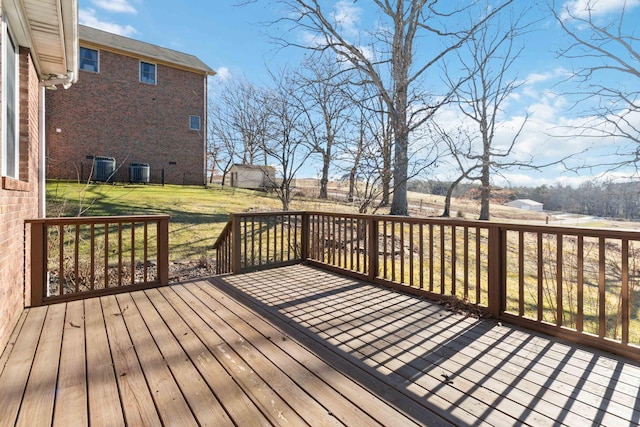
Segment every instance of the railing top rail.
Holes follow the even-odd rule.
[[[266,217],[276,215],[302,215],[310,213],[306,211],[261,211],[259,212],[252,212],[232,213],[231,216],[234,217]]]
[[[274,211],[268,212],[236,213],[231,216],[266,216],[282,214],[301,215],[318,215],[332,217],[344,217],[364,219],[375,219],[379,221],[402,222],[417,224],[427,224],[427,223],[473,227],[488,229],[493,228],[500,228],[504,230],[554,234],[581,235],[587,237],[601,237],[640,240],[640,231],[629,229],[593,228],[568,225],[522,224],[490,221],[472,220],[460,218],[426,217],[418,217],[383,215],[313,211]]]
[[[226,224],[222,231],[220,233],[213,246],[213,249],[217,250],[231,230],[232,224],[232,220],[229,220]]]
[[[171,216],[163,214],[157,215],[141,215],[119,216],[102,216],[80,217],[62,217],[48,218],[28,219],[24,221],[27,223],[35,224],[38,223],[45,223],[53,225],[78,224],[89,224],[112,223],[146,222],[164,220],[169,220]]]
[[[585,237],[594,237],[623,238],[640,239],[640,230],[625,229],[599,228],[592,228],[567,225],[552,225],[530,224],[496,223],[492,223],[503,229],[507,230],[554,234],[577,235],[581,235]]]

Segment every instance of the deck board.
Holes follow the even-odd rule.
[[[147,348],[135,351],[130,332],[125,324],[120,306],[114,296],[101,297],[102,308],[104,315],[106,329],[110,347],[110,351],[125,419],[129,425],[157,425],[161,423],[157,412],[139,360],[136,353],[141,351],[146,353],[151,350]],[[135,308],[128,307],[131,311]]]
[[[156,343],[184,396],[196,419],[201,426],[215,426],[232,425],[232,422],[221,405],[191,362],[190,357],[185,352],[147,297],[142,293],[134,293],[132,297]]]
[[[207,345],[208,341],[199,337],[198,332],[205,337],[210,335],[207,325],[195,320],[192,312],[176,294],[172,289],[166,288],[146,292],[182,346],[189,355],[190,359],[204,380],[217,396],[230,416],[240,425],[247,426],[264,426],[270,424],[254,403],[243,391],[212,353]],[[183,313],[189,313],[193,316],[180,317],[180,309]]]
[[[16,425],[28,427],[34,425],[36,421],[45,420],[46,424],[51,424],[53,412],[60,352],[66,306],[51,306],[47,311],[44,324],[34,359],[22,402],[21,409]]]
[[[61,427],[73,425],[84,426],[88,425],[87,390],[86,361],[86,351],[84,331],[84,306],[83,301],[75,301],[68,304],[65,319],[63,331],[63,339],[60,356],[59,376],[54,416],[53,415],[54,424]]]
[[[296,425],[304,425],[305,423],[302,417],[293,407],[296,403],[295,401],[288,402],[280,393],[286,394],[287,390],[283,388],[284,377],[275,371],[269,360],[261,357],[252,346],[245,351],[246,358],[242,357],[237,350],[243,351],[243,346],[250,342],[255,342],[255,337],[247,337],[246,341],[242,336],[229,329],[227,325],[222,322],[215,312],[183,286],[174,288],[177,294],[183,298],[185,302],[197,312],[211,329],[208,333],[215,333],[220,343],[215,345],[216,355],[237,380],[248,395],[258,403],[262,410],[270,419],[272,423],[284,422]],[[291,399],[296,401],[296,396]]]
[[[17,425],[184,425],[247,426],[292,425],[404,426],[417,425],[601,425],[610,426],[637,425],[640,420],[640,363],[493,321],[468,318],[445,311],[442,305],[301,264],[272,270],[200,280],[152,289],[25,310],[0,361],[0,427]]]
[[[90,425],[111,426],[124,426],[124,415],[121,403],[109,345],[101,303],[99,298],[93,298],[85,301],[85,323],[87,378],[87,384],[89,420]]]
[[[124,320],[147,383],[158,414],[165,425],[196,425],[195,416],[191,411],[184,396],[170,370],[168,364],[159,349],[142,317],[136,307],[130,294],[121,294],[117,296],[120,313]],[[109,313],[105,310],[105,316],[111,315],[118,316],[119,312]]]
[[[21,333],[17,337],[10,354],[8,354],[6,365],[2,373],[0,384],[2,388],[2,393],[0,393],[0,414],[8,420],[12,420],[11,423],[18,418],[20,407],[38,345],[39,340],[47,312],[47,307],[38,307],[37,309],[29,310],[21,329]]]

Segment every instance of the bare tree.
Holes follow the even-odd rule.
[[[311,60],[305,62],[296,77],[298,88],[293,94],[303,108],[303,112],[306,119],[308,132],[306,136],[313,151],[320,154],[322,158],[322,167],[319,198],[324,199],[328,197],[328,186],[330,167],[335,155],[334,150],[346,133],[350,117],[350,111],[353,107],[352,99],[347,94],[350,76],[348,72],[343,71],[336,62],[325,57],[319,62]]]
[[[637,21],[627,17],[627,13],[637,2],[623,1],[619,12],[606,17],[599,13],[606,4],[602,1],[589,0],[574,4],[565,2],[560,10],[552,2],[549,6],[555,18],[570,40],[569,44],[558,52],[560,56],[572,60],[574,69],[571,81],[578,83],[577,101],[576,105],[583,109],[582,114],[590,119],[579,131],[580,136],[597,138],[599,142],[604,138],[614,140],[623,141],[615,153],[619,157],[604,165],[616,169],[632,166],[637,172],[640,160],[640,58],[639,39],[637,35]],[[583,9],[578,9],[576,5],[583,5]]]
[[[296,95],[297,85],[295,74],[289,71],[280,71],[278,75],[271,73],[276,87],[264,92],[262,104],[267,116],[267,124],[268,132],[261,148],[265,152],[267,161],[274,162],[278,175],[272,186],[282,203],[283,210],[289,210],[296,174],[304,165],[313,152],[307,141],[306,135],[310,130],[307,122],[303,120],[305,112],[305,106]]]
[[[281,0],[291,12],[283,19],[292,22],[297,28],[310,33],[314,40],[312,44],[295,43],[290,40],[284,42],[288,45],[295,45],[319,52],[330,50],[341,60],[348,63],[367,78],[363,83],[374,85],[383,100],[391,120],[394,142],[394,162],[393,173],[394,189],[391,208],[391,214],[404,215],[408,213],[406,188],[409,171],[409,136],[412,130],[420,126],[442,105],[448,101],[448,94],[432,94],[431,102],[426,103],[424,94],[417,90],[426,74],[447,55],[461,46],[474,33],[475,29],[514,0],[503,0],[501,4],[489,10],[483,10],[478,13],[478,22],[466,28],[455,28],[456,18],[463,11],[472,7],[474,3],[460,8],[448,1],[438,0],[372,0],[381,18],[371,31],[370,45],[364,46],[359,40],[351,41],[352,35],[340,19],[341,14],[334,14],[330,7],[322,4],[319,0]],[[415,60],[416,46],[419,42],[431,48],[420,51],[422,58]]]
[[[342,148],[342,152],[352,161],[348,162],[349,186],[348,201],[352,202],[356,196],[365,204],[363,212],[375,201],[381,207],[389,206],[389,202],[392,191],[391,173],[392,169],[391,134],[389,115],[386,111],[384,102],[371,85],[350,85],[349,97],[354,106],[351,117],[350,124],[351,136]],[[357,180],[364,180],[369,191],[363,192],[357,184]]]
[[[433,122],[432,126],[434,131],[434,139],[444,142],[455,163],[459,174],[447,187],[442,217],[450,217],[451,200],[456,187],[464,180],[472,181],[481,178],[475,173],[483,164],[477,162],[469,164],[467,161],[467,156],[470,152],[464,152],[462,147],[468,147],[469,151],[473,145],[473,138],[460,127],[454,131],[449,131]]]
[[[217,86],[215,99],[209,107],[210,135],[210,151],[218,150],[224,155],[218,157],[227,165],[223,172],[224,176],[231,164],[238,161],[244,164],[254,164],[265,161],[262,151],[266,132],[266,115],[262,100],[261,89],[244,79],[234,79]]]
[[[351,203],[359,203],[359,213],[366,213],[373,205],[375,210],[381,206],[388,206],[388,197],[385,204],[383,193],[390,188],[384,185],[385,157],[380,143],[382,139],[384,120],[380,121],[381,116],[380,112],[371,107],[376,105],[376,99],[370,97],[365,87],[352,87],[350,95],[355,107],[350,122],[350,138],[344,144],[342,148],[342,162],[348,177],[348,186],[347,201]]]
[[[516,18],[511,17],[508,22],[502,22],[499,14],[493,22],[484,21],[465,44],[463,49],[459,50],[457,56],[464,72],[471,77],[461,83],[457,80],[447,79],[455,100],[463,116],[475,126],[477,138],[469,131],[464,131],[455,139],[440,131],[460,169],[461,173],[458,179],[454,180],[453,188],[463,179],[479,180],[481,185],[481,199],[480,220],[489,220],[490,214],[491,179],[492,172],[514,166],[531,167],[531,161],[514,160],[512,155],[515,144],[527,120],[526,116],[515,133],[507,143],[501,146],[495,143],[496,133],[500,132],[501,118],[503,114],[502,106],[521,84],[514,76],[509,76],[510,69],[524,49],[523,45],[516,45],[517,40],[527,29],[530,24],[524,23],[527,10],[523,10]],[[449,211],[445,205],[445,215]]]
[[[212,182],[215,168],[218,168],[222,173],[222,186],[224,186],[227,174],[231,166],[238,158],[238,154],[240,141],[235,129],[230,123],[232,120],[231,113],[224,103],[216,102],[210,104],[208,111],[209,115],[208,123],[209,129],[209,134],[207,146],[208,162],[211,169],[210,182]]]

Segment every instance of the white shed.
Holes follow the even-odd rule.
[[[275,168],[271,166],[267,166],[239,164],[234,164],[229,171],[231,179],[231,186],[233,187],[251,189],[263,189],[273,187],[275,183]]]
[[[540,212],[544,211],[543,210],[543,204],[529,199],[518,199],[504,204],[508,206],[524,210]]]

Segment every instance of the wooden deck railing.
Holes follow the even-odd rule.
[[[75,299],[83,297],[129,291],[168,283],[168,228],[169,216],[165,215],[147,216],[47,218],[27,221],[31,238],[31,306],[47,303]]]
[[[438,218],[418,218],[311,212],[235,213],[217,245],[220,272],[237,272],[301,261],[438,300],[453,296],[462,301],[482,308],[494,317],[526,327],[640,359],[640,232],[511,224]]]
[[[216,272],[220,274],[232,272],[249,271],[253,269],[286,265],[299,262],[304,259],[303,254],[303,235],[305,214],[301,212],[275,212],[240,214],[232,214],[231,218],[214,244],[217,266]]]

